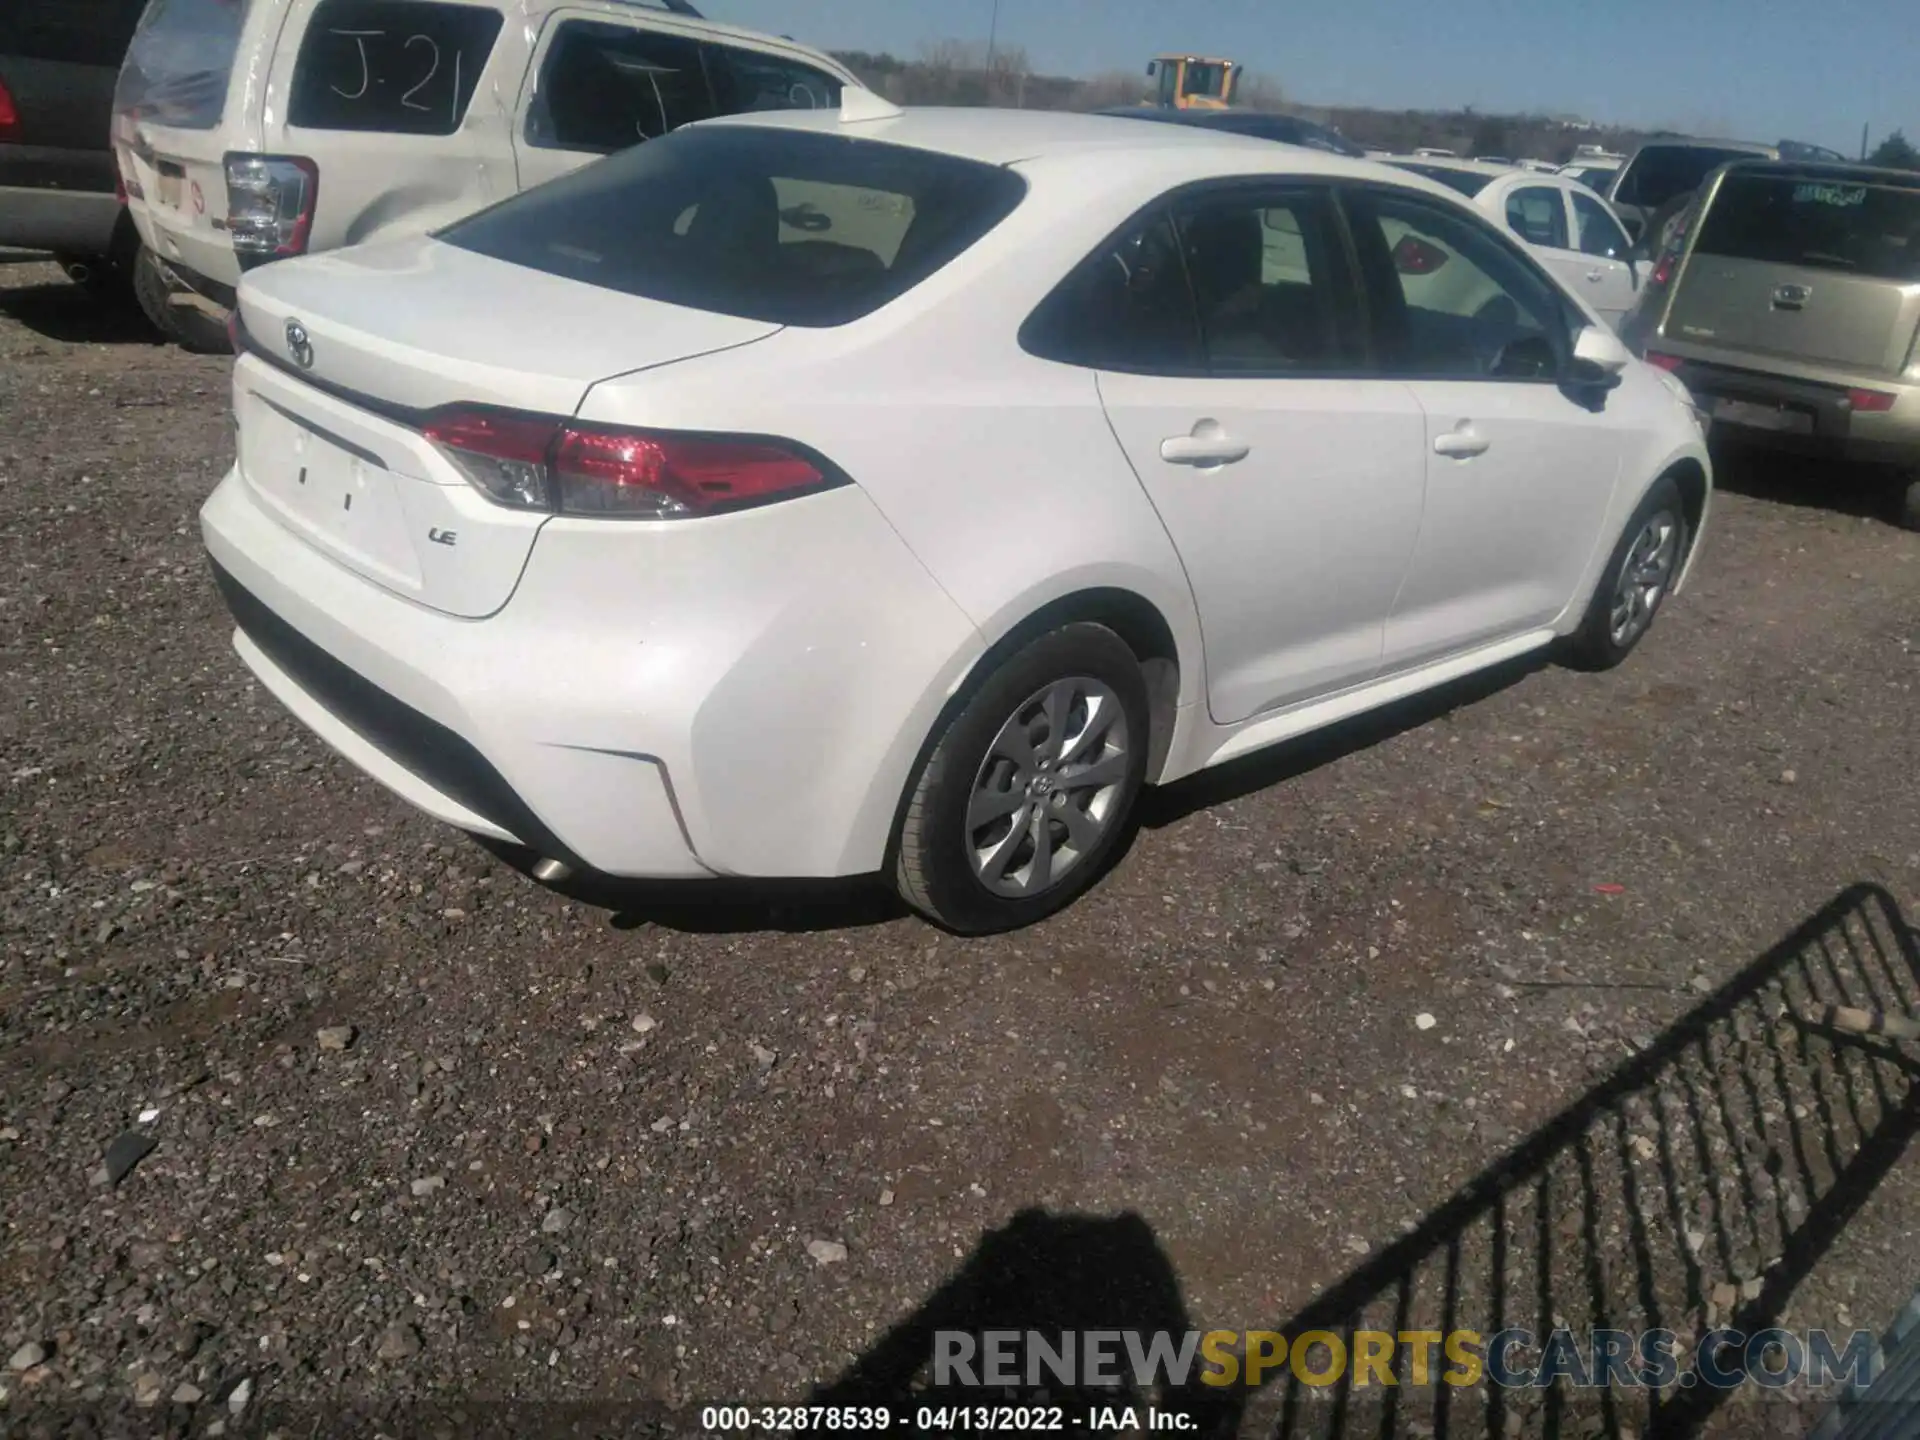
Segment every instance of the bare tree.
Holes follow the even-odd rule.
[[[1124,71],[1111,71],[1096,76],[1081,85],[1073,101],[1074,109],[1099,110],[1143,103],[1150,98],[1150,86],[1143,75]]]

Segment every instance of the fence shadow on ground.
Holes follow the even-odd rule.
[[[1719,1324],[1753,1334],[1783,1322],[1791,1299],[1920,1131],[1919,1063],[1908,1046],[1829,1031],[1818,1020],[1832,1004],[1901,1012],[1920,1009],[1920,947],[1891,894],[1874,885],[1852,886],[1398,1238],[1273,1329],[1290,1338],[1321,1330],[1347,1343],[1354,1331],[1528,1330],[1542,1339],[1555,1329],[1671,1330],[1679,1339],[1676,1381],[1660,1390],[1415,1386],[1404,1353],[1392,1387],[1351,1382],[1312,1387],[1284,1368],[1258,1393],[1191,1386],[1171,1397],[1098,1391],[1096,1404],[1157,1402],[1188,1410],[1201,1433],[1330,1436],[1691,1435],[1725,1406],[1756,1408],[1737,1421],[1743,1434],[1767,1421],[1801,1435],[1828,1397],[1800,1388],[1723,1390],[1690,1383],[1700,1342]],[[987,1237],[948,1283],[814,1398],[907,1406],[1040,1400],[1039,1392],[1000,1395],[927,1385],[936,1331],[1186,1330],[1190,1325],[1173,1268],[1144,1220],[1026,1213]],[[1833,1316],[1807,1314],[1787,1321],[1801,1328],[1833,1323]],[[1087,1397],[1051,1395],[1073,1418]],[[1258,1325],[1261,1317],[1208,1318],[1240,1329]]]

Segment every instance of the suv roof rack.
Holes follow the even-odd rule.
[[[615,0],[616,3],[656,9],[693,18],[705,18],[699,10],[688,0]]]

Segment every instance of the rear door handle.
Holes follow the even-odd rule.
[[[1213,433],[1168,437],[1161,442],[1160,451],[1162,459],[1170,463],[1202,466],[1234,463],[1243,459],[1250,453],[1250,446],[1234,439],[1221,430]]]
[[[1432,441],[1432,448],[1438,454],[1455,458],[1471,458],[1485,453],[1490,447],[1490,440],[1469,428],[1462,428],[1439,435]]]

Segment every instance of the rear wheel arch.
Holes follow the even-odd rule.
[[[1660,478],[1672,481],[1680,493],[1686,522],[1686,552],[1690,554],[1699,537],[1704,522],[1709,492],[1709,482],[1704,466],[1696,459],[1686,458],[1669,467]]]
[[[972,667],[935,728],[940,729],[977,686],[1010,656],[1040,636],[1073,623],[1099,624],[1115,632],[1133,652],[1141,666],[1148,694],[1151,732],[1146,773],[1151,777],[1159,773],[1171,742],[1181,679],[1181,659],[1172,627],[1159,607],[1136,591],[1115,587],[1095,587],[1074,592],[1042,605],[995,640]]]
[[[1071,624],[1090,623],[1109,628],[1126,643],[1140,663],[1148,697],[1150,735],[1146,771],[1149,780],[1160,772],[1171,744],[1178,705],[1182,661],[1172,627],[1160,608],[1136,591],[1118,587],[1090,587],[1062,596],[1041,605],[1001,633],[970,665],[936,715],[911,764],[896,805],[887,843],[886,868],[891,871],[896,861],[901,822],[912,799],[915,784],[934,748],[981,686],[1011,658],[1037,638]]]

